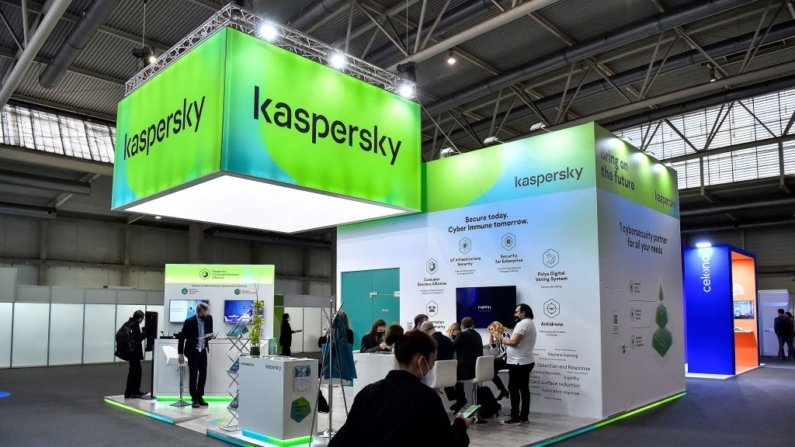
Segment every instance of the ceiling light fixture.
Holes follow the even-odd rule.
[[[455,148],[451,147],[446,147],[440,150],[439,158],[448,158],[448,157],[460,154],[460,151]]]
[[[550,130],[546,129],[546,125],[543,123],[536,123],[532,125],[531,125],[529,130],[530,132],[534,132],[539,130],[543,130],[546,132],[551,132]]]
[[[713,245],[709,242],[699,242],[694,245],[698,248],[708,248],[712,246]]]
[[[711,67],[710,65],[710,78],[709,82],[711,83],[716,81],[717,79],[714,67]]]
[[[449,65],[454,65],[456,62],[457,61],[455,55],[454,50],[450,49],[448,53],[448,57],[447,62]]]
[[[416,93],[414,85],[409,83],[404,83],[402,84],[401,84],[398,91],[400,95],[404,97],[409,99],[414,98],[414,97]]]
[[[490,136],[486,138],[483,143],[486,145],[498,143],[503,144],[503,142],[499,140],[496,136]]]
[[[340,70],[344,68],[347,64],[347,58],[343,54],[339,52],[334,52],[329,61],[330,65],[334,68]]]
[[[264,20],[260,25],[258,30],[259,36],[266,40],[271,42],[277,39],[279,33],[276,27],[271,23]]]
[[[159,220],[163,218],[162,217],[158,215],[159,216],[155,216],[155,219]]]

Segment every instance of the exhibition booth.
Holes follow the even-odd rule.
[[[531,378],[531,411],[599,419],[626,412],[681,393],[685,390],[681,260],[676,172],[593,123],[423,163],[423,213],[342,227],[338,231],[338,293],[351,315],[356,335],[369,331],[369,322],[355,314],[368,311],[376,319],[384,296],[396,291],[399,317],[388,320],[410,328],[416,314],[428,314],[439,331],[469,315],[481,330],[496,319],[511,330],[515,305],[526,302],[534,309],[537,332],[536,365]],[[390,277],[394,288],[378,285],[387,283]]]
[[[470,315],[481,331],[495,319],[511,329],[515,305],[526,302],[533,307],[538,335],[531,386],[531,419],[544,428],[521,435],[523,444],[547,445],[684,395],[684,347],[677,172],[592,123],[426,163],[421,160],[419,104],[396,95],[403,79],[350,57],[345,68],[322,65],[333,52],[325,43],[313,42],[313,52],[296,50],[295,30],[277,26],[277,39],[255,37],[258,25],[269,24],[230,3],[199,33],[196,46],[138,79],[119,106],[113,196],[113,209],[278,232],[337,227],[337,301],[350,315],[356,346],[376,317],[411,328],[415,314],[428,314],[439,330]],[[156,401],[134,401],[112,396],[105,401],[238,445],[307,445],[312,434],[327,427],[316,425],[317,361],[274,355],[280,318],[288,306],[274,296],[274,266],[168,265],[163,316],[172,335],[201,302],[209,303],[218,338],[212,341],[207,394],[218,399],[202,410],[171,406],[179,391],[179,368],[173,362],[173,339],[159,339],[154,347]],[[391,355],[357,355],[360,384],[325,388],[334,410],[328,421],[337,428],[344,422],[344,402],[365,384],[383,377],[395,364]],[[261,357],[251,355],[247,319],[262,318]],[[470,430],[470,438],[485,440],[502,430],[497,423]],[[264,303],[261,315],[251,301]]]
[[[684,285],[686,322],[687,370],[689,376],[723,378],[746,372],[759,366],[759,330],[755,255],[728,245],[712,246],[706,243],[699,247],[689,247],[684,250]]]

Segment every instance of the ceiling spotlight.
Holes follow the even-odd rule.
[[[530,126],[530,132],[534,132],[539,130],[543,130],[546,132],[550,132],[547,128],[546,130],[546,125],[543,123],[536,123]]]
[[[159,220],[163,218],[160,216],[155,216],[155,219]]]
[[[259,36],[263,38],[268,41],[274,41],[278,36],[278,31],[276,27],[271,23],[264,20],[260,25],[258,30]]]
[[[709,82],[711,83],[716,81],[717,79],[714,67],[711,67],[710,65],[710,78]]]
[[[708,248],[712,246],[713,245],[709,242],[699,242],[694,245],[698,248]]]
[[[486,145],[498,143],[502,144],[503,142],[499,140],[496,136],[490,136],[486,138],[483,143]]]
[[[449,50],[447,62],[449,65],[453,65],[456,63],[456,59],[455,54],[453,49]]]
[[[334,52],[329,60],[331,66],[336,69],[343,69],[347,64],[347,59],[342,53],[338,52]]]
[[[456,155],[461,153],[457,149],[450,147],[446,147],[440,150],[439,158],[445,158]]]
[[[152,64],[156,62],[157,58],[157,56],[152,52],[147,56],[146,60],[148,64]]]
[[[406,98],[410,98],[410,99],[414,97],[416,92],[415,90],[415,86],[413,84],[407,83],[402,83],[399,87],[398,92],[400,95]]]

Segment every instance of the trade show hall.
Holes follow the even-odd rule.
[[[787,445],[795,383],[795,198],[795,2],[763,0],[321,0],[21,0],[0,2],[0,346],[0,446],[62,446],[423,447],[668,446]]]

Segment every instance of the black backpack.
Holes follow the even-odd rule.
[[[128,361],[134,357],[136,352],[134,336],[129,326],[125,322],[117,332],[115,337],[116,343],[116,349],[115,356],[123,360]]]
[[[481,406],[477,411],[480,418],[490,418],[498,415],[501,410],[501,406],[496,399],[491,389],[487,387],[477,387],[477,404]]]

